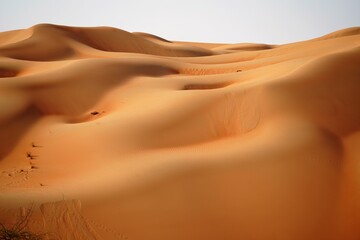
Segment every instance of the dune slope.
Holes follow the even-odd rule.
[[[254,44],[250,43],[230,44],[189,43],[170,41],[147,33],[132,33],[109,27],[83,28],[42,24],[26,29],[0,33],[0,223],[13,224],[32,206],[32,214],[27,229],[64,240],[135,239],[153,240],[166,239],[237,239],[299,240],[308,239],[355,240],[360,238],[360,28],[349,28],[307,41],[281,45]]]

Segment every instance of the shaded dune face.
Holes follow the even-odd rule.
[[[266,239],[301,240],[305,239],[356,240],[360,238],[359,169],[360,147],[360,28],[348,28],[316,39],[283,45],[251,44],[219,44],[193,43],[170,41],[147,33],[132,33],[109,27],[83,28],[41,24],[27,29],[0,33],[0,222],[14,222],[29,204],[34,203],[32,220],[28,225],[28,229],[39,232],[50,232],[63,239]]]

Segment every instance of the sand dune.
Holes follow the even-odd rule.
[[[170,41],[147,33],[132,33],[109,27],[83,28],[42,24],[26,29],[0,33],[0,222],[11,224],[33,203],[33,212],[28,227],[31,231],[49,234],[56,239],[105,239],[155,239],[266,239],[301,240],[306,239],[355,240],[360,238],[360,144],[360,28],[349,28],[307,41],[275,46],[257,43],[217,44]]]

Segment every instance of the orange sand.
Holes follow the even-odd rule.
[[[345,29],[313,40],[283,45],[249,44],[219,44],[172,42],[146,33],[132,33],[109,27],[85,28],[41,24],[27,29],[0,33],[0,222],[9,223],[16,221],[16,217],[33,203],[33,213],[28,228],[32,231],[49,234],[63,240],[102,240],[123,239],[146,240],[219,240],[305,240],[358,240],[360,236],[360,28]]]

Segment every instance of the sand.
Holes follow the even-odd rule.
[[[11,226],[31,207],[32,214],[26,228],[30,231],[49,234],[45,239],[77,240],[100,240],[125,239],[148,240],[220,239],[233,240],[305,240],[358,240],[360,236],[360,28],[349,28],[307,41],[281,45],[243,43],[237,44],[175,42],[145,33],[132,33],[109,27],[82,28],[42,24],[26,29],[0,33],[0,222]]]

